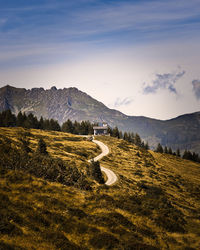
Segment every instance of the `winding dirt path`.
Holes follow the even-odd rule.
[[[107,180],[105,184],[109,186],[114,184],[118,179],[115,173],[111,170],[107,168],[100,166],[102,172],[103,171],[107,176]],[[102,153],[93,159],[94,161],[98,161],[104,157],[105,156],[109,154],[109,148],[103,143],[97,140],[91,140],[95,143],[101,148],[102,152]]]

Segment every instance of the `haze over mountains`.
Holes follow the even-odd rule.
[[[138,132],[143,139],[148,140],[149,144],[154,147],[155,147],[159,141],[164,147],[166,145],[172,147],[175,151],[178,147],[182,150],[187,149],[200,153],[200,112],[190,114],[186,114],[170,120],[163,121],[140,116],[128,116],[116,110],[110,109],[100,102],[76,88],[71,88],[57,89],[56,87],[46,90],[42,88],[32,88],[31,90],[22,88],[16,88],[8,85],[0,89],[0,111],[9,109],[16,114],[20,111],[28,113],[32,113],[38,117],[51,118],[58,120],[60,124],[66,121],[67,119],[80,121],[84,120],[88,120],[92,122],[107,122],[111,127],[118,126],[119,129],[125,131]]]

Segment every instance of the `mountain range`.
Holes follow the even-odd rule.
[[[149,142],[150,146],[154,148],[159,142],[164,146],[172,147],[175,151],[178,147],[182,150],[186,149],[200,153],[200,112],[182,115],[172,119],[164,121],[141,116],[128,116],[114,109],[110,109],[100,102],[96,100],[87,94],[73,87],[70,88],[58,89],[54,86],[50,89],[36,88],[29,89],[21,88],[17,88],[7,85],[7,86],[0,88],[0,111],[10,109],[14,114],[18,114],[18,112],[32,113],[38,117],[42,116],[45,118],[58,120],[61,125],[64,122],[68,119],[76,121],[88,120],[92,122],[106,122],[112,127],[116,126],[123,131],[128,131],[140,134],[141,137]]]

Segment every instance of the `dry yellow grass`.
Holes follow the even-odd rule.
[[[185,227],[186,229],[184,233],[178,233],[166,231],[163,234],[163,230],[149,220],[149,216],[145,216],[139,217],[134,214],[132,222],[142,224],[155,230],[152,230],[157,234],[160,247],[165,248],[168,246],[172,249],[181,249],[188,246],[193,247],[196,249],[200,247],[200,164],[173,156],[165,154],[155,153],[156,152],[142,150],[137,147],[122,140],[116,140],[115,138],[103,137],[99,137],[97,138],[109,146],[111,154],[106,157],[102,160],[103,165],[110,168],[118,175],[119,179],[118,183],[113,188],[108,190],[107,194],[112,195],[112,197],[116,197],[120,195],[129,196],[133,197],[137,195],[143,199],[152,199],[151,193],[148,198],[148,192],[152,192],[150,187],[160,188],[172,205],[179,210],[186,221]],[[150,206],[149,209],[154,210],[154,214],[159,213],[159,208],[156,212],[155,208]],[[155,246],[156,246],[156,242],[154,240],[150,242]],[[127,213],[127,217],[133,214]],[[144,242],[148,243],[146,238]],[[155,199],[160,196],[156,195]]]
[[[20,138],[25,134],[30,141],[30,146],[35,152],[39,139],[42,138],[46,143],[47,147],[47,151],[54,157],[60,158],[67,163],[72,163],[76,162],[77,167],[82,165],[80,164],[87,163],[88,159],[92,158],[98,154],[101,150],[95,144],[83,137],[78,136],[67,133],[62,132],[50,131],[38,130],[34,129],[14,128],[0,128],[0,136],[5,136],[12,140],[14,144],[18,142]]]
[[[116,173],[119,179],[117,183],[110,187],[96,184],[91,191],[84,191],[79,189],[45,181],[23,173],[10,171],[7,175],[1,178],[1,198],[4,202],[5,208],[1,208],[12,227],[9,232],[0,234],[2,247],[16,246],[27,249],[33,248],[38,249],[188,249],[199,249],[200,243],[200,164],[195,163],[172,156],[143,150],[122,140],[109,137],[97,137],[110,147],[111,153],[102,160],[102,165],[111,169]],[[47,132],[32,130],[30,136],[32,148],[36,148],[36,142],[41,135],[47,143],[49,152],[56,157],[61,157],[68,162],[75,161],[79,167],[91,157],[98,154],[96,145],[82,138],[68,134],[56,132]],[[10,129],[0,129],[0,133],[8,136],[17,142],[16,135],[21,129]],[[72,147],[71,152],[65,151],[66,147]],[[90,155],[81,155],[87,151]]]

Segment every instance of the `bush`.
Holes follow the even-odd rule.
[[[14,225],[15,224],[10,223],[8,219],[4,217],[3,219],[3,216],[0,220],[0,232],[1,234],[16,235],[22,235],[23,233],[21,229]]]
[[[100,163],[98,161],[94,162],[96,161],[92,161],[91,164],[91,174],[94,179],[101,184],[104,184],[105,183],[100,167]]]
[[[42,178],[54,182],[58,182],[65,185],[71,186],[75,186],[84,190],[91,190],[90,184],[87,180],[86,174],[80,173],[76,166],[77,165],[71,166],[66,165],[61,159],[57,159],[53,158],[48,154],[46,150],[46,146],[45,142],[41,139],[38,144],[38,148],[36,153],[29,154],[25,151],[21,149],[18,149],[5,141],[2,140],[0,144],[0,174],[4,175],[10,170],[23,170],[23,172],[17,171],[18,172],[13,172],[9,174],[10,181],[15,182],[21,182],[24,178],[24,171],[39,178]]]
[[[0,249],[5,250],[25,250],[25,248],[20,247],[9,243],[1,242],[0,243]]]
[[[45,141],[41,138],[38,143],[37,152],[41,154],[48,154],[47,149],[47,147]]]
[[[101,248],[110,249],[117,249],[117,247],[119,244],[119,240],[114,237],[113,235],[106,233],[101,233],[96,235],[94,235],[96,236],[90,239],[90,244],[96,249],[103,249]]]
[[[76,250],[80,249],[79,246],[76,245],[68,240],[66,236],[61,232],[57,231],[51,232],[53,231],[49,231],[48,233],[47,231],[45,237],[47,241],[51,241],[56,247],[57,249],[61,249],[66,250],[64,249]]]

